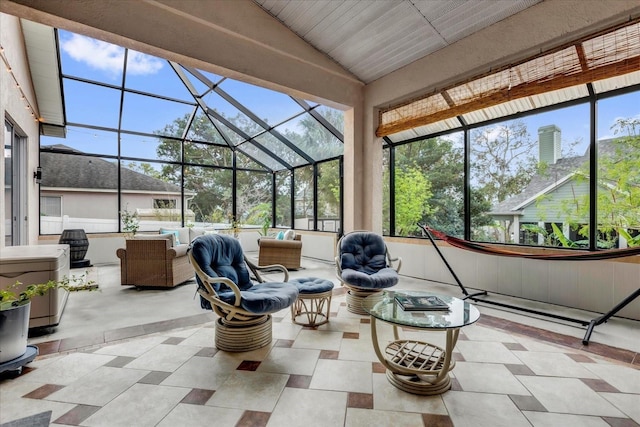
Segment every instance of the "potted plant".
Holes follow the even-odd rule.
[[[126,234],[127,238],[131,238],[135,235],[139,228],[139,220],[137,212],[130,212],[126,207],[121,213],[121,219],[123,227],[122,228],[123,232]]]
[[[69,291],[94,290],[98,288],[94,281],[84,282],[83,277],[77,278],[75,276],[71,279],[65,278],[59,281],[51,280],[45,283],[28,285],[23,288],[21,281],[0,290],[0,341],[2,345],[0,352],[0,364],[17,358],[26,353],[28,335],[31,299],[38,296],[43,296],[52,290],[61,288]],[[76,284],[78,282],[84,284]]]

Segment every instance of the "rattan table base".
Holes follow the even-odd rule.
[[[304,326],[313,327],[327,323],[329,320],[331,299],[332,297],[332,290],[314,294],[300,294],[297,300],[291,307],[291,311],[292,321],[297,324]]]
[[[233,352],[240,352],[258,349],[270,344],[272,340],[272,318],[269,314],[263,322],[246,326],[244,325],[230,325],[225,323],[219,318],[215,326],[215,345],[219,350]]]

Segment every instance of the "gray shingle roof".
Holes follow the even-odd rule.
[[[527,187],[520,193],[497,204],[492,207],[491,214],[513,214],[520,211],[514,209],[522,204],[522,203],[540,193],[545,189],[564,180],[569,175],[577,170],[584,164],[589,161],[589,150],[587,149],[584,155],[560,159],[555,164],[549,165],[544,173],[534,175]],[[606,155],[612,153],[615,148],[611,139],[598,141],[598,152],[599,156]]]
[[[79,188],[86,189],[117,189],[118,179],[118,167],[116,161],[109,161],[96,157],[85,156],[80,152],[64,145],[59,144],[47,147],[65,151],[65,153],[55,153],[43,151],[40,155],[40,165],[42,169],[41,187]],[[129,190],[180,193],[180,187],[126,168],[122,168],[122,190]],[[68,154],[74,152],[80,155]]]

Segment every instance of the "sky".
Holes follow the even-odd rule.
[[[78,76],[111,85],[121,85],[125,48],[61,30],[59,34],[60,38],[62,69],[64,74]],[[112,89],[93,87],[79,82],[64,80],[67,121],[114,128],[118,127],[118,110],[120,93]],[[179,100],[194,101],[165,60],[129,50],[126,86],[140,91],[157,92],[156,87],[160,86],[164,95]],[[126,93],[123,115],[123,128],[148,133],[161,129],[175,119],[191,112],[193,107],[181,103],[153,99],[140,95]],[[574,154],[581,155],[587,150],[589,139],[589,108],[586,103],[577,106],[530,116],[523,119],[532,138],[537,138],[537,128],[552,124],[561,128],[563,149],[567,150],[575,142]],[[219,86],[270,124],[275,124],[302,111],[300,107],[286,95],[233,80],[227,79]],[[640,92],[599,101],[597,138],[605,139],[613,136],[612,126],[617,118],[640,118]],[[111,133],[74,128],[69,128],[69,145],[82,150],[87,143],[87,136],[92,136],[94,147],[100,147],[100,154],[117,155],[117,142]],[[153,138],[129,137],[131,145],[126,155],[147,157],[154,155],[156,144]],[[204,97],[208,104],[229,116],[235,116],[239,111],[214,92]],[[211,73],[204,73],[216,83],[221,77]],[[197,81],[198,91],[203,91],[206,87]],[[49,143],[65,143],[53,137]]]

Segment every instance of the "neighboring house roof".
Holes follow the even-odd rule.
[[[499,203],[493,206],[490,215],[517,215],[527,205],[535,201],[538,196],[548,193],[553,189],[564,183],[584,164],[589,161],[589,149],[587,149],[584,155],[560,159],[554,164],[550,164],[543,173],[534,175],[528,185],[522,192]],[[607,155],[613,153],[615,149],[612,139],[598,141],[598,152],[599,156]]]
[[[66,151],[63,153],[56,153],[44,151],[40,153],[40,164],[42,171],[41,187],[54,187],[96,190],[105,189],[117,189],[118,183],[118,166],[116,162],[108,161],[100,158],[81,155],[76,156],[71,153],[85,154],[64,145],[59,144],[48,147]],[[146,192],[180,193],[180,187],[126,168],[122,168],[121,179],[121,190],[130,190]]]

